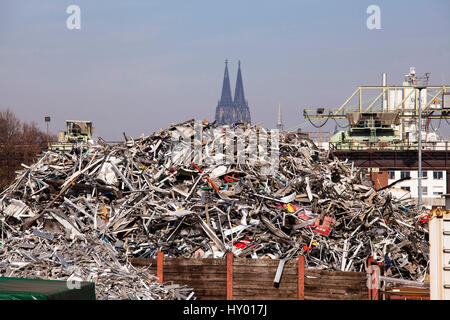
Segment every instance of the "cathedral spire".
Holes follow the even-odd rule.
[[[227,107],[231,107],[232,105],[232,99],[230,82],[228,70],[228,62],[229,61],[225,60],[225,67],[223,83],[221,97],[221,101],[220,99],[219,104]]]
[[[234,100],[234,104],[240,106],[245,106],[246,104],[244,92],[242,77],[241,70],[241,64],[239,60],[238,65],[238,72],[237,76],[235,93]]]

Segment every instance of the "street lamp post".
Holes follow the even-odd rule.
[[[421,106],[421,88],[418,88],[419,92],[418,111],[418,208],[420,213],[422,209],[422,179],[423,175],[422,170],[422,127]]]
[[[419,213],[422,209],[422,180],[423,176],[422,171],[422,121],[421,98],[421,91],[427,87],[430,73],[426,73],[424,77],[417,77],[415,76],[411,79],[414,86],[418,91],[419,96],[418,99],[418,207]]]
[[[47,146],[48,148],[49,140],[49,128],[50,116],[46,116],[44,119],[46,123],[46,134]]]

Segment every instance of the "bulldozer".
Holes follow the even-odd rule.
[[[64,151],[68,150],[69,152],[76,145],[82,144],[86,144],[92,139],[93,129],[92,122],[90,121],[66,120],[66,131],[58,131],[58,142],[49,142],[48,149],[55,151],[59,150]]]

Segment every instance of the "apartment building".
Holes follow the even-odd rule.
[[[439,171],[422,171],[423,178],[422,181],[422,200],[424,207],[428,208],[439,207],[445,207],[445,200],[443,196],[447,193],[446,187],[447,185],[446,176],[446,172],[441,170]],[[410,194],[411,198],[416,199],[418,198],[418,171],[401,171],[388,171],[388,184],[392,183],[397,180],[403,178],[411,178],[409,179],[398,183],[393,187],[400,188],[411,193]]]

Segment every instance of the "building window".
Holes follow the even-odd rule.
[[[434,187],[433,188],[433,196],[441,196],[443,193],[443,187],[441,186],[436,186]]]
[[[411,191],[410,188],[411,187],[401,187],[401,189],[409,192]]]
[[[389,171],[388,174],[388,179],[395,179],[395,171]]]
[[[425,195],[425,197],[428,193],[428,187],[424,186],[426,187],[422,187],[422,195]]]
[[[404,178],[410,178],[410,171],[401,171],[401,176],[402,180]]]
[[[426,174],[429,172],[425,171],[422,171],[422,177],[425,178],[429,175]]]
[[[433,174],[433,179],[438,180],[444,179],[443,178],[443,172],[441,171],[434,171]]]

